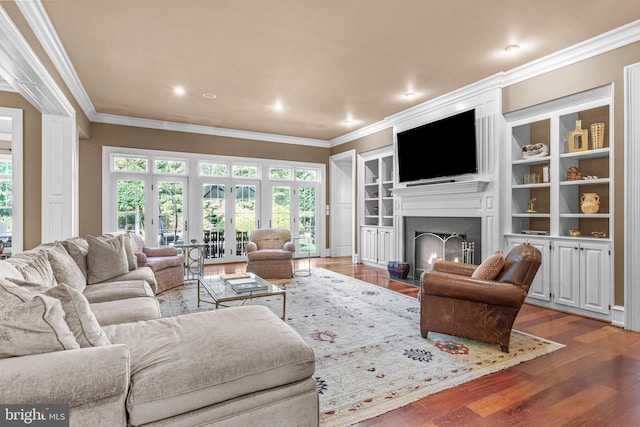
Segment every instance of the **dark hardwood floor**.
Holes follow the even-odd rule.
[[[358,424],[359,427],[400,426],[640,426],[640,333],[630,332],[600,321],[525,304],[516,319],[515,329],[564,344],[566,348],[505,370],[430,396],[380,416]],[[349,257],[312,259],[312,266],[327,269],[412,296],[417,298],[418,288],[399,281],[390,280],[387,270],[352,263]],[[244,271],[245,263],[207,266],[207,274]]]

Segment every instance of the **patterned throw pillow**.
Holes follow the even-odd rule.
[[[499,251],[493,254],[480,264],[473,273],[471,277],[476,279],[487,280],[491,280],[495,279],[505,265],[505,259],[503,253]]]
[[[70,349],[76,349],[80,347],[65,320],[65,314],[62,308],[60,301],[55,298],[34,292],[0,278],[0,359],[10,357],[52,352]]]

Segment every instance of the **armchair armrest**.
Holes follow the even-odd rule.
[[[247,253],[251,252],[259,250],[258,249],[257,245],[255,242],[251,241],[247,243],[246,248]]]
[[[450,261],[440,259],[435,262],[433,267],[434,271],[440,271],[438,272],[448,273],[470,277],[477,268],[477,265],[463,263]]]
[[[295,252],[295,245],[292,241],[288,241],[284,243],[283,250],[293,252]]]
[[[154,257],[173,256],[177,255],[177,249],[173,247],[165,247],[151,248],[145,247],[143,250],[147,257]]]
[[[142,252],[137,252],[133,253],[135,254],[137,262],[137,266],[138,268],[142,267],[146,265],[148,259],[146,254]]]
[[[118,395],[125,397],[128,391],[130,379],[130,357],[128,348],[124,343],[105,346],[84,348],[0,359],[0,401],[6,404],[11,403],[64,403],[72,407]]]
[[[422,298],[428,298],[428,295],[465,300],[494,305],[498,305],[516,308],[521,306],[526,296],[526,292],[520,287],[510,283],[504,282],[497,282],[490,280],[482,280],[454,274],[432,271],[423,274],[421,286]]]

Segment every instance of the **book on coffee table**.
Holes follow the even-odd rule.
[[[242,293],[246,293],[258,291],[268,290],[268,285],[258,283],[254,281],[249,283],[241,283],[231,284],[233,291],[239,294]]]
[[[221,275],[221,279],[225,281],[231,280],[234,279],[249,278],[252,276],[248,273],[229,273],[231,274],[227,274]]]

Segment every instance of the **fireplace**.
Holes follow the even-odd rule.
[[[447,260],[477,264],[482,250],[481,234],[481,219],[477,217],[404,217],[404,246],[405,260],[410,263],[410,278],[415,281],[419,280],[421,273],[426,270],[430,270],[435,259],[442,258]]]

